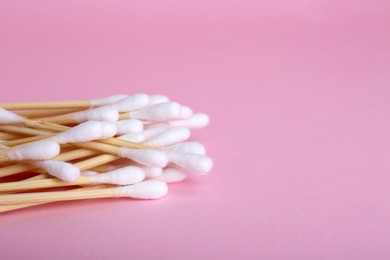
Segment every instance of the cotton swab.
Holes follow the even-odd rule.
[[[187,177],[187,175],[181,171],[177,169],[172,167],[165,168],[161,175],[153,178],[151,179],[163,181],[167,183],[173,183],[180,182],[186,179]]]
[[[39,109],[63,108],[83,108],[96,107],[110,105],[119,101],[127,97],[127,95],[114,95],[110,96],[100,99],[89,100],[77,101],[66,101],[44,102],[33,102],[11,103],[0,103],[0,108],[11,109],[16,110]]]
[[[101,107],[88,110],[67,114],[62,115],[58,116],[41,118],[36,119],[36,120],[49,122],[53,123],[62,124],[79,123],[92,120],[99,121],[105,121],[114,122],[119,119],[119,115],[118,111],[114,108],[110,107]]]
[[[69,143],[86,142],[102,139],[106,139],[112,137],[117,133],[117,129],[116,125],[110,122],[92,121],[88,121],[67,130],[52,137],[51,139],[61,144]]]
[[[157,104],[166,103],[170,101],[168,97],[164,95],[149,95],[149,102],[148,106],[156,105]]]
[[[4,192],[39,189],[80,185],[110,184],[115,185],[129,185],[138,183],[144,180],[145,175],[142,169],[138,167],[132,166],[127,166],[109,172],[103,173],[98,173],[90,171],[84,171],[82,176],[76,179],[71,182],[66,182],[53,178],[48,179],[30,180],[19,182],[0,183],[0,192]]]
[[[187,170],[200,173],[207,173],[211,170],[213,166],[213,162],[211,158],[209,157],[197,154],[183,153],[171,152],[167,152],[167,154],[169,161]]]
[[[22,109],[15,111],[0,110],[0,163],[4,164],[0,169],[0,178],[25,171],[32,171],[37,175],[23,181],[0,183],[0,192],[23,192],[22,196],[38,189],[61,187],[61,191],[31,193],[30,201],[22,197],[6,197],[12,195],[0,195],[0,208],[0,212],[49,202],[57,201],[56,196],[60,195],[60,200],[108,197],[108,189],[116,189],[110,185],[131,185],[133,190],[138,185],[152,181],[167,183],[173,183],[185,180],[188,172],[208,173],[213,165],[212,159],[206,156],[205,147],[200,143],[187,141],[190,136],[190,129],[203,127],[209,124],[209,117],[205,114],[193,112],[191,108],[169,100],[166,96],[138,94],[131,96],[122,95],[100,102],[87,101],[90,105],[82,107],[61,107],[64,103],[49,109],[41,108]],[[50,158],[32,157],[27,153],[22,158],[23,162],[12,161],[7,153],[40,142],[51,141],[61,145],[62,153]],[[127,167],[134,170],[133,180],[126,178],[126,174],[113,174]],[[17,203],[1,205],[4,199],[11,200],[3,203]],[[97,191],[94,195],[82,192]],[[39,194],[43,195],[46,199],[40,199]],[[74,196],[73,191],[81,192]],[[84,188],[75,189],[76,185]],[[99,185],[104,182],[107,186]]]
[[[177,119],[188,119],[193,116],[193,112],[191,108],[187,106],[181,106],[180,114],[178,115]]]
[[[198,142],[181,142],[183,143],[179,143],[164,147],[162,149],[168,152],[187,153],[194,154],[205,155],[206,151],[204,145]]]
[[[178,103],[174,102],[169,102],[165,103],[162,103],[158,104],[135,111],[121,114],[120,117],[122,119],[127,119],[129,118],[150,121],[159,122],[173,119],[177,118],[180,114],[181,110],[181,106]]]
[[[115,198],[126,197],[137,199],[158,199],[164,197],[168,191],[168,187],[165,182],[156,180],[148,180],[136,184],[120,187],[97,189],[99,190],[78,190],[62,191],[48,192],[26,193],[20,194],[0,195],[0,205],[26,203],[35,203],[57,201],[78,200],[102,198],[117,197]]]
[[[130,96],[110,105],[111,108],[113,108],[119,112],[128,112],[138,110],[147,107],[149,104],[149,96],[145,94],[135,94],[137,95]]]
[[[188,128],[184,127],[174,127],[166,130],[157,135],[142,144],[144,144],[149,146],[160,147],[167,146],[186,141],[190,136],[190,131]]]
[[[129,119],[125,120],[121,120],[113,123],[116,125],[117,129],[117,134],[119,135],[123,135],[131,133],[137,133],[142,132],[144,128],[143,124],[140,120],[134,119]]]
[[[30,162],[34,165],[41,168],[45,169],[49,174],[67,182],[73,182],[79,178],[80,176],[80,169],[78,168],[72,164],[60,161],[52,160],[45,160],[41,161],[36,161]],[[2,185],[1,183],[0,186]]]
[[[182,126],[187,127],[191,129],[200,128],[202,128],[206,127],[209,123],[209,116],[203,113],[196,113],[198,114],[194,114],[191,118],[182,120],[173,120],[168,123],[172,126]]]
[[[106,107],[101,107],[89,110],[58,116],[42,118],[38,120],[51,122],[59,124],[79,123],[90,120],[115,121],[117,121],[119,117],[119,112],[127,112],[140,109],[145,107],[149,104],[149,99],[148,95],[144,94],[137,94],[137,95],[125,97],[125,98],[121,100]]]
[[[11,148],[4,150],[0,150],[0,162],[16,161],[29,160],[41,160],[50,159],[58,155],[60,151],[60,147],[58,143],[48,140],[43,140],[37,142],[31,143],[23,146],[19,146]]]

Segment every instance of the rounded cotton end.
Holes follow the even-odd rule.
[[[80,169],[72,164],[60,161],[51,160],[48,160],[44,161],[36,162],[35,165],[44,169],[51,175],[56,177],[64,181],[68,182],[72,182],[78,179],[80,175]]]
[[[162,172],[161,176],[152,179],[163,181],[167,183],[173,183],[180,182],[186,179],[187,177],[187,175],[181,171],[175,168],[171,167],[164,169],[163,174]]]
[[[149,96],[146,94],[141,94],[132,95],[125,98],[116,103],[115,103],[110,106],[120,112],[126,112],[138,110],[146,107],[149,103]]]
[[[172,152],[168,152],[168,157],[171,162],[187,170],[200,173],[206,173],[210,172],[213,166],[213,160],[209,157],[202,155],[194,154],[182,153]]]
[[[120,94],[119,95],[115,95],[106,97],[101,99],[90,100],[90,103],[92,107],[94,107],[105,106],[110,105],[119,101],[127,97],[129,95]]]
[[[178,103],[174,102],[166,102],[168,103],[163,103],[154,105],[137,111],[135,111],[130,114],[131,118],[150,121],[157,121],[159,122],[174,119],[178,117],[180,115],[181,107]]]
[[[129,119],[125,120],[122,120],[115,122],[115,124],[117,128],[117,133],[121,135],[127,134],[130,133],[138,133],[143,131],[143,124],[140,120],[134,119]]]
[[[179,143],[168,146],[163,148],[164,150],[169,152],[186,153],[191,153],[195,154],[204,155],[206,154],[206,150],[203,144],[202,144],[198,142],[182,142],[184,143]]]
[[[181,106],[181,110],[179,115],[178,118],[179,119],[188,119],[192,117],[193,115],[193,111],[190,107],[186,106]]]
[[[4,124],[17,123],[22,122],[23,118],[20,116],[14,113],[2,108],[0,108],[0,124]]]
[[[168,192],[168,186],[165,182],[157,180],[147,180],[136,184],[123,187],[119,187],[115,189],[117,198],[118,197],[128,197],[138,199],[158,199],[164,197]]]
[[[122,147],[122,148],[119,149],[118,155],[132,160],[146,166],[153,167],[164,167],[168,164],[168,159],[165,153],[157,150],[132,149]]]
[[[82,142],[86,142],[99,139],[106,139],[112,137],[116,134],[117,130],[115,124],[111,122],[91,121],[87,121],[76,126],[53,137],[52,139],[58,142],[63,144],[68,143]]]
[[[6,151],[10,159],[15,161],[26,160],[47,160],[59,155],[60,151],[60,147],[58,143],[50,140],[43,140],[35,142],[22,146],[12,148]]]
[[[119,118],[119,114],[117,110],[113,108],[109,107],[100,107],[98,108],[92,109],[75,113],[71,116],[74,122],[80,123],[83,122],[92,120],[101,121],[108,121],[113,122],[118,120]]]
[[[141,167],[144,172],[145,176],[145,177],[150,178],[154,178],[160,176],[162,174],[163,170],[161,167],[149,167],[143,166]]]
[[[188,128],[184,127],[172,127],[149,139],[145,144],[151,146],[157,147],[161,147],[170,145],[186,141],[190,136],[190,131]]]
[[[168,97],[164,95],[150,95],[149,98],[149,103],[148,105],[150,106],[158,104],[165,103],[170,101]]]
[[[169,122],[170,125],[175,126],[184,126],[190,128],[202,128],[206,127],[209,123],[210,120],[208,115],[203,113],[196,113],[198,114],[194,114],[191,118],[182,120],[174,120]]]
[[[90,176],[88,176],[88,178],[91,182],[98,183],[102,183],[118,185],[129,185],[141,182],[145,179],[145,175],[143,170],[139,167],[133,166],[124,166],[126,167],[119,168],[111,171]]]

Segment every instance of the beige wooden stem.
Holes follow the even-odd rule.
[[[16,204],[4,205],[0,205],[0,213],[2,213],[18,209],[26,208],[28,207],[40,205],[50,203],[52,202],[41,202],[39,203],[30,203]],[[108,185],[98,185],[96,186],[91,186],[79,188],[73,189],[76,190],[92,190],[104,188],[109,187]]]
[[[61,187],[80,185],[92,184],[90,180],[86,177],[84,176],[80,176],[76,181],[72,182],[67,182],[60,180],[56,178],[49,178],[34,180],[20,181],[14,182],[0,183],[0,191],[1,193],[6,192],[12,192],[25,190],[40,189],[48,188]]]
[[[84,110],[84,108],[62,108],[60,109],[42,109],[32,110],[28,110],[12,111],[15,113],[19,115],[27,118],[46,117],[60,115],[77,112]]]
[[[65,101],[43,102],[29,102],[7,103],[0,103],[0,108],[8,109],[13,110],[20,110],[41,109],[47,109],[68,108],[88,108],[91,106],[90,101]]]
[[[66,191],[44,192],[30,193],[14,194],[0,195],[0,205],[13,204],[17,204],[36,203],[58,201],[79,200],[100,198],[116,197],[116,188],[103,188],[105,189],[91,190],[76,190]]]

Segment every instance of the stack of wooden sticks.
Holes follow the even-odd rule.
[[[207,174],[212,168],[212,159],[206,156],[204,147],[200,142],[190,141],[190,129],[206,127],[209,122],[208,115],[201,113],[194,113],[190,108],[171,101],[166,96],[160,95],[135,94],[137,95],[117,95],[95,100],[50,102],[12,103],[0,103],[0,212],[3,212],[58,201],[113,197],[128,197],[138,199],[157,199],[166,195],[168,190],[167,184],[184,180],[188,174],[194,173]]]

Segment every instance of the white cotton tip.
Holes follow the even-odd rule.
[[[151,138],[146,142],[144,144],[151,146],[160,147],[162,147],[186,141],[190,136],[190,131],[188,128],[184,127],[172,127]]]
[[[124,134],[133,133],[138,133],[143,131],[143,124],[140,120],[134,119],[129,119],[125,120],[122,120],[115,122],[115,124],[117,128],[117,134],[124,135]]]
[[[122,147],[122,148],[119,149],[118,155],[132,160],[146,166],[153,167],[164,167],[168,164],[168,159],[165,153],[157,150],[132,149]]]
[[[193,115],[193,111],[190,107],[186,106],[181,106],[181,110],[179,116],[178,115],[177,119],[188,119],[192,117]]]
[[[6,151],[10,159],[15,161],[24,160],[47,160],[59,155],[60,151],[60,147],[58,143],[50,140],[43,140],[35,142],[22,146],[12,148]]]
[[[206,173],[210,172],[213,166],[213,162],[211,158],[206,156],[195,154],[182,153],[172,152],[168,152],[167,154],[170,161],[171,162],[187,170],[194,171],[192,172]]]
[[[72,114],[71,118],[75,121],[73,122],[79,123],[91,120],[102,121],[108,121],[113,122],[118,120],[119,118],[119,114],[117,110],[113,108],[109,107],[100,107],[98,108],[92,109],[85,111],[83,111]]]
[[[206,153],[206,151],[205,146],[198,142],[182,142],[184,143],[179,143],[168,146],[163,148],[163,150],[170,152],[185,153],[190,153],[194,154],[205,155]]]
[[[72,182],[78,179],[80,175],[80,169],[72,164],[60,161],[50,160],[44,160],[46,161],[42,161],[34,162],[35,165],[46,170],[49,174],[67,182]]]
[[[153,137],[165,131],[170,127],[164,124],[159,124],[161,125],[154,126],[143,131],[142,133],[144,136],[146,141]]]
[[[52,140],[62,144],[69,143],[86,142],[99,139],[106,139],[114,136],[117,130],[115,124],[111,122],[91,121],[87,121],[76,126],[53,137]]]
[[[173,183],[180,182],[186,179],[187,175],[181,171],[175,168],[171,167],[164,169],[163,173],[159,176],[152,179],[163,181],[167,183]]]
[[[146,107],[149,103],[149,96],[146,94],[137,94],[135,95],[126,97],[118,102],[111,105],[111,107],[115,109],[120,112],[126,112],[138,110]]]
[[[178,103],[174,102],[166,102],[168,103],[163,103],[154,105],[137,111],[133,111],[130,115],[131,115],[131,118],[150,121],[164,121],[174,119],[178,117],[180,113],[181,109],[181,107]]]
[[[144,137],[143,133],[130,133],[118,137],[118,139],[124,140],[130,142],[137,143],[141,143],[145,141],[145,135]]]
[[[168,190],[168,186],[165,182],[156,180],[147,180],[136,184],[123,187],[119,187],[115,189],[117,198],[118,197],[128,197],[138,199],[158,199],[163,197],[167,194]]]
[[[175,126],[184,126],[190,128],[202,128],[206,127],[209,123],[210,120],[208,115],[203,113],[196,113],[198,114],[194,114],[191,118],[182,120],[174,120],[169,122],[170,125]]]
[[[143,170],[139,167],[133,166],[128,166],[120,168],[107,172],[88,176],[88,178],[91,182],[96,183],[102,183],[118,185],[128,185],[138,183],[144,180],[145,179],[145,175]]]
[[[158,104],[165,103],[170,101],[168,97],[164,95],[150,95],[149,98],[149,103],[148,105],[150,106]]]
[[[129,96],[127,95],[112,95],[114,96],[110,96],[100,99],[90,100],[90,103],[92,107],[106,106],[118,102],[123,99]]]
[[[0,124],[2,124],[17,123],[22,122],[23,118],[20,116],[14,113],[2,108],[0,108]]]
[[[163,170],[161,167],[151,167],[141,166],[142,170],[143,170],[146,177],[149,178],[154,178],[160,176],[162,174]]]

